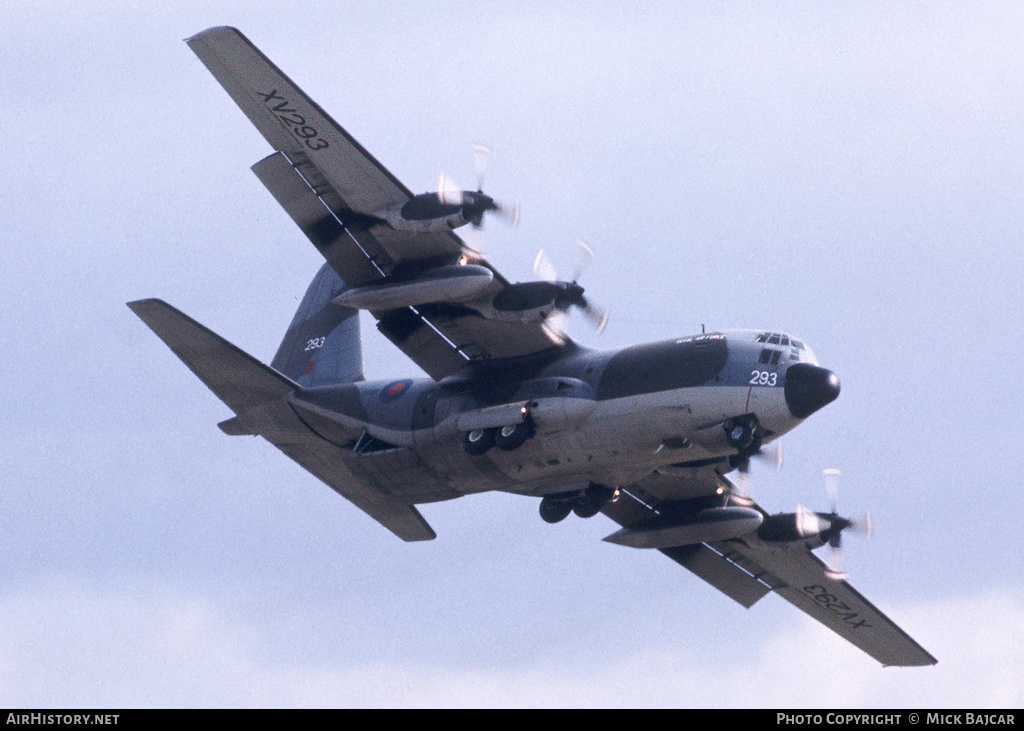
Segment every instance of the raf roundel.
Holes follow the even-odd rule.
[[[380,399],[385,402],[390,402],[398,399],[412,384],[411,378],[390,383],[383,388],[380,393]]]

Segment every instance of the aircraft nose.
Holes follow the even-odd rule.
[[[798,363],[790,366],[786,371],[784,389],[785,401],[791,413],[797,418],[805,418],[836,399],[840,392],[840,383],[838,377],[830,370],[806,363]]]

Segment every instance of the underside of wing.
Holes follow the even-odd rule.
[[[462,251],[462,242],[449,231],[424,232],[396,230],[384,224],[378,212],[407,203],[414,194],[406,187],[294,83],[238,30],[230,27],[215,27],[197,34],[185,41],[273,148],[282,154],[289,164],[347,227],[362,230],[361,243],[368,248],[367,253],[386,274],[403,261],[448,255],[457,257]],[[338,272],[348,282],[357,283],[351,272]]]
[[[929,665],[938,662],[912,638],[845,581],[828,578],[828,567],[800,542],[782,543],[760,538],[758,528],[771,517],[756,504],[741,508],[732,507],[728,498],[735,488],[712,464],[680,465],[674,469],[677,474],[655,474],[622,490],[617,500],[606,505],[602,511],[624,528],[605,539],[611,542],[638,547],[654,547],[748,609],[772,590],[884,665],[901,666]]]
[[[382,166],[239,31],[228,27],[214,27],[197,34],[185,41],[275,150],[284,152],[295,166],[309,161],[352,211],[370,212],[408,200],[413,194]]]
[[[708,506],[722,505],[720,491],[728,484],[716,471],[717,463],[676,468],[676,475],[653,473],[639,482],[624,489],[616,501],[607,504],[601,511],[625,529],[641,530],[655,525],[673,510],[672,506],[687,506],[696,511]],[[770,586],[701,542],[682,545],[661,547],[660,551],[748,609],[771,590]]]
[[[807,549],[769,551],[757,550],[741,540],[717,542],[711,546],[729,560],[748,567],[762,567],[760,579],[769,582],[776,593],[886,666],[919,666],[936,664],[937,660],[919,644],[847,582],[828,578],[826,564]]]
[[[372,311],[382,332],[436,380],[474,361],[529,356],[563,344],[544,330],[544,318],[552,312],[533,302],[528,308],[497,311],[491,303],[513,286],[479,256],[467,261],[465,247],[451,227],[465,223],[462,219],[424,223],[418,210],[442,205],[436,196],[415,196],[235,28],[215,27],[194,35],[187,43],[276,152],[253,166],[253,171],[349,287],[360,290],[361,301],[349,305]],[[472,263],[478,285],[469,293],[457,267]]]

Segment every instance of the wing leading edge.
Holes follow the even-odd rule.
[[[804,546],[769,551],[741,538],[660,549],[663,553],[742,605],[748,608],[772,591],[886,666],[920,666],[938,663],[933,656],[848,583],[827,578],[826,565]],[[623,491],[617,501],[606,506],[603,512],[624,527],[634,526],[658,515],[660,506],[668,507],[670,490],[665,476],[655,475]],[[714,496],[720,488],[730,490],[731,484],[708,465],[680,483],[679,494],[692,499],[697,485],[702,483],[704,496]],[[763,509],[755,505],[755,509],[768,516]]]

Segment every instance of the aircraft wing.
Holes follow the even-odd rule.
[[[276,151],[253,166],[254,172],[350,288],[378,282],[394,273],[403,275],[458,261],[464,249],[462,241],[451,231],[417,231],[391,228],[375,213],[386,207],[403,204],[414,196],[407,188],[235,28],[215,27],[201,32],[185,41]],[[461,305],[437,304],[374,312],[380,331],[432,377],[438,380],[472,361],[526,356],[554,348],[539,323],[486,319],[477,310]],[[484,295],[491,298],[510,284],[486,262],[475,262],[491,269],[495,279]]]
[[[747,608],[773,591],[886,666],[914,666],[935,664],[937,660],[847,582],[826,578],[826,565],[804,546],[794,546],[787,549],[766,550],[760,542],[741,538],[660,549],[665,554]],[[722,489],[727,494],[732,488],[731,483],[716,472],[712,464],[681,471],[679,476],[655,474],[624,490],[617,502],[607,504],[603,512],[625,528],[649,520],[676,500],[713,499]],[[756,503],[753,507],[768,516]]]
[[[755,570],[759,580],[769,584],[776,593],[886,666],[916,666],[937,664],[937,660],[846,581],[838,581],[827,578],[825,564],[806,548],[774,552],[755,549],[740,539],[712,543],[710,548],[737,565]]]
[[[293,165],[314,178],[313,185],[329,187],[344,205],[339,212],[369,214],[391,205],[404,203],[414,195],[297,86],[239,31],[229,27],[215,27],[199,33],[186,42],[274,149],[285,154]],[[416,249],[428,249],[435,255],[445,251],[456,254],[461,251],[461,242],[448,232],[410,237],[403,232],[391,232],[395,235],[379,241],[395,261],[407,258],[418,258]]]
[[[210,389],[236,413],[235,417],[220,424],[222,430],[233,435],[251,434],[261,436],[405,541],[431,540],[437,536],[414,506],[388,495],[368,488],[354,478],[344,465],[345,450],[317,436],[299,419],[286,398],[299,386],[272,368],[261,363],[218,335],[170,305],[158,299],[146,299],[127,304]],[[354,440],[361,432],[356,431],[351,435]]]

